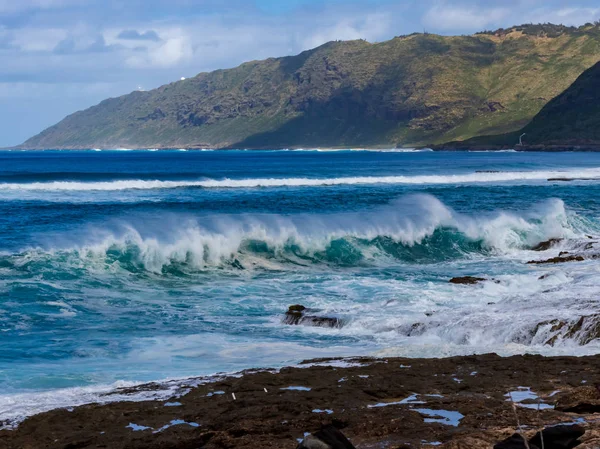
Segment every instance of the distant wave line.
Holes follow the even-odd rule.
[[[111,191],[135,189],[143,190],[154,189],[167,189],[192,187],[209,188],[246,188],[269,187],[309,187],[347,185],[403,184],[412,185],[445,184],[498,183],[516,181],[535,181],[551,179],[571,179],[600,180],[600,168],[565,171],[493,172],[482,172],[465,174],[445,175],[391,176],[372,176],[329,178],[282,178],[214,179],[170,181],[166,180],[142,180],[136,179],[93,182],[61,181],[21,183],[0,183],[0,191],[20,190],[31,191]]]

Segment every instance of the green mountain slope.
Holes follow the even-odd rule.
[[[583,147],[595,147],[600,148],[600,62],[584,72],[573,84],[562,93],[550,101],[524,128],[515,132],[497,135],[475,137],[462,142],[455,142],[439,145],[440,149],[447,147],[461,149],[490,147],[488,148],[500,147],[504,148],[515,147],[521,136],[523,149],[554,147],[560,148]]]
[[[89,109],[73,114],[24,143],[22,148],[203,147],[275,148],[281,147],[417,145],[467,139],[477,135],[506,133],[520,129],[551,99],[568,87],[581,73],[600,60],[600,28],[591,24],[578,28],[555,26],[525,26],[468,36],[445,37],[427,34],[416,34],[374,44],[363,41],[332,42],[296,56],[245,63],[234,69],[205,73],[146,92],[137,92],[104,101]]]
[[[600,145],[600,62],[584,72],[567,90],[549,102],[522,131],[527,134],[523,138],[523,142],[528,145]]]

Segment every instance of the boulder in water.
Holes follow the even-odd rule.
[[[478,277],[470,276],[463,276],[461,277],[456,277],[452,278],[449,282],[453,284],[469,285],[473,285],[487,280],[488,279]]]
[[[544,260],[533,260],[526,263],[530,264],[553,264],[569,262],[580,261],[584,261],[585,259],[582,255],[567,255],[565,256],[559,256],[552,258]]]
[[[545,251],[550,249],[554,246],[558,244],[563,240],[559,238],[553,238],[546,241],[541,242],[530,249],[533,251]]]
[[[318,327],[341,328],[344,324],[341,319],[334,317],[326,317],[314,315],[307,315],[312,310],[300,305],[291,305],[288,309],[283,320],[283,324],[294,325],[304,325]]]

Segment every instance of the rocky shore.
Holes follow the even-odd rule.
[[[582,357],[547,357],[528,355],[503,358],[493,354],[442,359],[367,358],[314,360],[280,370],[253,370],[201,384],[193,379],[183,386],[182,393],[163,401],[123,402],[55,410],[31,417],[12,430],[0,430],[0,447],[8,449],[157,448],[267,448],[294,449],[309,434],[331,425],[340,430],[356,448],[419,448],[436,447],[452,449],[491,448],[520,430],[529,440],[542,428],[559,424],[578,425],[585,433],[574,444],[583,449],[600,448],[600,356]],[[154,384],[147,384],[136,389],[160,388]],[[547,439],[545,448],[574,446],[551,446]],[[504,447],[526,447],[517,441],[517,445]]]

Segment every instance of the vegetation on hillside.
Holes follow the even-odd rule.
[[[418,145],[468,139],[474,136],[505,133],[518,130],[531,120],[549,100],[560,94],[585,70],[600,60],[600,28],[593,24],[575,29],[547,24],[523,26],[471,36],[441,36],[430,34],[415,34],[373,44],[361,40],[329,43],[295,56],[246,63],[236,68],[205,73],[146,92],[137,92],[106,100],[94,107],[73,114],[24,143],[23,148],[200,147],[276,148],[285,147]]]
[[[448,146],[468,148],[475,146],[515,146],[521,136],[524,147],[539,146],[556,146],[560,147],[591,146],[600,147],[600,62],[591,68],[587,70],[565,91],[553,99],[523,128],[516,132],[498,135],[477,137],[463,142],[453,142]]]

